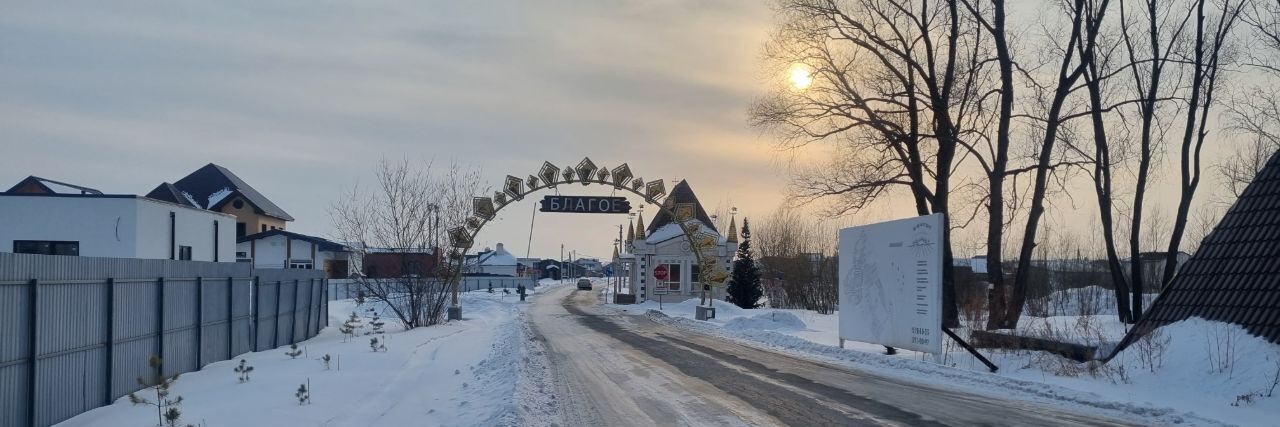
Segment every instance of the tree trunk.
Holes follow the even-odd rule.
[[[995,156],[989,176],[988,228],[986,262],[988,281],[990,285],[988,296],[988,321],[985,329],[995,329],[1005,316],[1007,308],[1007,294],[1002,265],[1004,214],[1003,183],[1007,172],[1010,124],[1012,119],[1014,98],[1013,75],[1013,64],[1005,33],[1005,9],[1003,0],[993,0],[994,12],[992,31],[1000,70],[1001,88],[1000,106]]]

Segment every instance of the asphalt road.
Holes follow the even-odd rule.
[[[625,314],[597,305],[599,290],[581,292],[568,285],[537,298],[529,313],[535,338],[545,341],[556,384],[556,399],[563,407],[564,425],[768,425],[823,426],[847,425],[958,426],[998,425],[1019,426],[1084,425],[1122,425],[1117,421],[1078,414],[1030,403],[989,398],[902,381],[753,348],[652,322],[646,316]]]

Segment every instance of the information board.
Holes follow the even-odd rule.
[[[841,339],[873,343],[899,348],[937,354],[942,352],[941,313],[942,250],[944,219],[943,213],[842,229],[839,234],[839,335]]]

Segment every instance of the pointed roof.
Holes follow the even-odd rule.
[[[96,189],[71,184],[39,177],[32,175],[20,181],[5,192],[12,194],[18,193],[37,194],[70,194],[93,195],[102,195],[103,193]]]
[[[1122,349],[1135,339],[1161,326],[1196,317],[1240,325],[1253,334],[1280,345],[1280,152],[1274,154],[1211,232],[1205,237],[1196,253],[1178,270],[1178,274],[1117,348]]]
[[[680,204],[691,203],[695,205],[695,218],[700,221],[712,231],[718,232],[707,213],[687,182],[686,180],[682,180],[675,185],[663,205],[674,207]],[[646,235],[653,232],[666,225],[673,223],[673,218],[665,211],[660,211],[655,216],[652,223],[648,226]]]
[[[637,216],[637,220],[635,229],[638,235],[637,237],[642,239],[645,238],[645,234],[646,234],[643,230],[645,229],[643,221],[643,214]]]
[[[727,241],[730,242],[738,242],[738,236],[736,226],[736,218],[731,218],[731,222],[728,230],[728,234]]]
[[[148,193],[145,197],[153,199],[201,209],[205,208],[200,205],[191,198],[184,194],[176,187],[172,183],[164,182]]]
[[[184,192],[191,196],[197,205],[208,204],[202,207],[211,210],[217,210],[235,198],[230,195],[239,195],[255,207],[255,212],[288,221],[295,219],[229,170],[221,166],[210,163],[172,184],[180,193]]]

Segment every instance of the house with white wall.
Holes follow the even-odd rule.
[[[318,237],[276,229],[244,236],[237,239],[236,258],[238,262],[252,262],[255,268],[287,269],[323,269],[326,273],[326,278],[338,279],[347,278],[351,273],[360,271],[360,261],[353,250],[347,246]]]
[[[517,276],[519,263],[517,257],[507,251],[502,243],[497,243],[494,250],[481,253],[469,259],[465,271],[468,274],[478,274],[502,276]]]
[[[6,252],[54,255],[231,262],[235,261],[235,216],[134,195],[106,194],[89,188],[29,177],[0,195],[0,251]]]
[[[658,298],[660,294],[666,301],[680,301],[700,296],[702,290],[698,285],[699,268],[698,259],[692,250],[681,224],[691,228],[695,227],[705,236],[711,238],[711,246],[705,250],[704,255],[716,258],[714,265],[721,271],[708,274],[723,273],[728,274],[738,243],[735,223],[732,221],[726,237],[720,233],[686,181],[681,180],[673,189],[664,204],[673,206],[677,219],[665,211],[657,213],[648,227],[644,227],[644,217],[640,217],[632,232],[635,238],[624,245],[624,251],[619,257],[638,302]],[[724,286],[714,286],[710,295],[714,299],[724,299]],[[660,266],[666,277],[660,279],[654,273]]]

